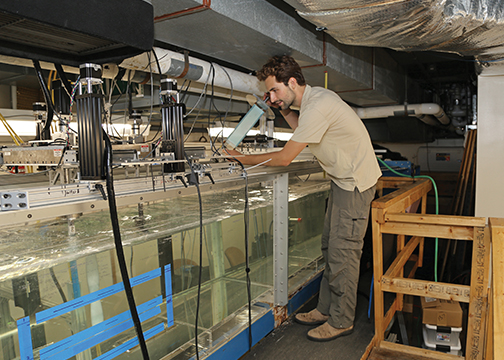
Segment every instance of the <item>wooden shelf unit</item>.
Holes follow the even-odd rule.
[[[490,343],[485,335],[488,329],[487,317],[489,301],[490,231],[486,224],[486,218],[426,214],[427,193],[431,190],[432,185],[429,179],[390,178],[381,178],[377,188],[381,196],[383,189],[390,188],[396,190],[375,200],[371,206],[372,218],[374,284],[375,335],[361,360],[397,358],[398,353],[421,359],[458,359],[475,360],[492,359],[485,356],[487,352],[491,357]],[[402,311],[404,294],[465,302],[469,303],[466,350],[465,357],[392,343],[384,341],[385,331],[392,320],[396,311]],[[415,270],[423,265],[424,237],[473,241],[472,268],[470,286],[413,279]],[[383,266],[383,234],[394,234],[397,245],[397,256],[386,270]],[[396,293],[395,300],[385,314],[384,292]],[[415,261],[413,270],[405,277],[404,268],[407,261]],[[407,211],[420,200],[420,214]],[[504,234],[504,223],[499,223],[501,234]],[[418,247],[419,251],[416,257],[413,253]],[[397,355],[384,356],[388,353]]]

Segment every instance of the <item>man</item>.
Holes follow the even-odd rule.
[[[365,232],[367,227],[370,204],[374,197],[377,180],[381,174],[367,130],[356,113],[333,92],[319,87],[312,87],[306,84],[300,68],[293,58],[288,56],[275,56],[267,62],[257,74],[259,80],[264,81],[270,97],[269,104],[278,108],[294,132],[292,137],[280,151],[266,154],[248,155],[239,159],[243,164],[254,165],[272,159],[264,165],[271,166],[287,166],[307,145],[331,179],[331,189],[322,237],[322,251],[326,264],[320,287],[318,306],[308,313],[299,313],[294,317],[297,322],[307,325],[321,325],[307,332],[308,338],[315,341],[327,341],[352,333],[357,296],[357,286],[359,275],[359,266]],[[229,150],[230,155],[241,155],[237,150]],[[299,107],[299,115],[289,107]]]

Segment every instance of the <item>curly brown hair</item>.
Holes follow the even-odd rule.
[[[275,56],[269,59],[267,63],[257,72],[257,78],[261,81],[266,80],[269,76],[273,76],[276,78],[277,82],[281,82],[287,85],[290,78],[292,77],[296,79],[299,85],[304,86],[306,83],[300,67],[298,63],[292,57],[285,55],[283,56]]]

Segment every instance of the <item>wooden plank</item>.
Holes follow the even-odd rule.
[[[409,260],[412,261],[414,261],[414,265],[412,269],[411,268],[409,275],[408,273],[408,278],[412,279],[413,278],[414,278],[415,273],[419,266],[419,259],[417,255],[412,255]],[[422,238],[421,238],[422,240],[424,239]]]
[[[485,339],[486,343],[485,348],[486,359],[494,359],[494,335],[493,331],[494,327],[493,320],[494,313],[493,306],[493,290],[491,287],[489,297],[489,310],[487,318],[486,334]]]
[[[423,266],[424,248],[424,238],[423,236],[419,247],[419,257],[418,266],[421,267]],[[424,194],[421,201],[421,214],[426,214],[427,204],[427,194]]]
[[[375,309],[374,313],[375,319],[375,335],[378,341],[384,340],[384,332],[385,330],[382,325],[384,314],[384,295],[381,288],[381,280],[383,273],[383,251],[381,225],[377,219],[383,218],[383,210],[378,208],[371,208],[372,218],[372,227],[373,249],[373,263],[374,285],[374,301]]]
[[[466,166],[463,185],[462,190],[460,203],[459,210],[458,215],[462,215],[464,210],[465,200],[466,195],[467,191],[467,186],[470,180],[470,174],[472,167],[473,159],[475,156],[475,151],[476,135],[477,129],[469,131],[474,134],[473,135],[469,145],[470,146],[468,155],[468,165]]]
[[[384,196],[373,201],[372,207],[385,209],[389,209],[395,206],[400,203],[402,204],[398,207],[402,207],[402,208],[396,211],[391,212],[399,212],[404,210],[413,203],[417,200],[421,198],[423,194],[426,194],[432,187],[432,183],[427,179],[418,179],[409,185],[404,186],[393,192]],[[403,204],[407,204],[403,208]]]
[[[493,270],[492,277],[493,285],[492,283],[493,295],[492,303],[493,311],[493,332],[488,333],[489,337],[493,335],[493,347],[494,359],[504,359],[504,282],[501,280],[504,279],[504,219],[500,218],[489,218],[489,226],[491,231],[492,253],[492,262]]]
[[[416,237],[411,238],[401,251],[399,252],[394,260],[386,272],[384,276],[392,278],[392,277],[396,277],[400,275],[399,277],[403,277],[403,272],[404,265],[408,262],[413,252],[419,244],[421,237]]]
[[[468,149],[467,142],[465,147],[464,145],[464,148],[462,162],[461,167],[460,165],[459,170],[455,187],[455,192],[454,192],[450,208],[451,209],[450,213],[455,215],[455,204],[457,199],[459,195],[459,191],[461,183],[462,178],[462,174],[464,171],[466,165]],[[472,135],[469,131],[468,138]]]
[[[473,227],[466,226],[468,227],[441,225],[432,225],[408,223],[387,222],[382,225],[382,233],[425,237],[467,240],[473,240],[474,233],[473,232]]]
[[[407,359],[416,360],[425,359],[448,360],[463,360],[463,357],[451,354],[430,350],[399,344],[394,343],[390,342],[382,341],[379,345],[380,349],[392,351],[396,352],[396,357],[390,357],[390,359]],[[387,359],[387,357],[381,357],[381,359]],[[370,360],[372,359],[370,356]]]
[[[383,318],[382,327],[384,329],[384,333],[393,319],[395,314],[398,309],[398,299],[396,298],[391,305],[386,314]]]
[[[375,335],[370,342],[367,347],[365,351],[360,360],[368,360],[370,354],[375,347],[378,342],[376,336],[377,335]]]
[[[381,287],[383,291],[413,295],[418,296],[426,296],[439,299],[454,300],[467,303],[470,299],[470,287],[465,285],[457,285],[448,283],[444,283],[421,280],[402,278],[390,278],[383,275]]]
[[[490,258],[490,232],[488,228],[474,228],[475,238],[473,245],[473,250],[471,274],[471,287],[467,331],[466,356],[466,360],[481,360],[485,359],[485,335],[488,299],[489,278]]]
[[[484,227],[486,224],[486,218],[482,217],[457,216],[447,215],[421,214],[397,213],[393,213],[387,212],[384,216],[386,221],[396,222],[411,223],[415,223],[439,225],[464,226],[477,227]]]
[[[409,177],[380,177],[378,181],[377,188],[384,189],[397,189],[406,185],[408,185],[416,181],[416,179]]]
[[[397,235],[396,253],[398,254],[396,258],[400,257],[399,255],[404,248],[405,246],[405,238],[407,238],[403,235]],[[403,301],[403,294],[396,294],[397,305],[397,309],[398,311],[402,311],[404,302]],[[394,276],[404,277],[404,265],[407,261],[409,257],[409,255],[405,260],[404,264],[398,269],[397,268],[397,273],[392,276],[396,277]]]

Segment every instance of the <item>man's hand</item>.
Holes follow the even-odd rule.
[[[229,161],[235,161],[235,158],[234,160],[233,156],[237,156],[242,155],[239,151],[232,149],[224,149],[224,153],[227,154],[231,155],[232,156],[226,159]]]
[[[265,92],[263,96],[263,100],[268,106],[273,107],[279,109],[280,107],[279,105],[270,101],[270,94],[269,92]]]

